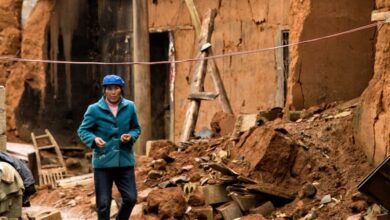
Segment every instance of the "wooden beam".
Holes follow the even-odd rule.
[[[134,77],[134,100],[138,110],[138,116],[142,131],[135,148],[137,154],[145,154],[146,141],[151,139],[151,92],[150,65],[144,65],[136,64],[133,69]],[[148,12],[147,1],[143,0],[133,0],[133,33],[134,45],[133,58],[134,62],[146,61],[150,61],[149,46],[148,17]]]
[[[390,21],[390,11],[386,11],[384,12],[382,11],[381,11],[376,10],[372,11],[371,17],[371,21],[386,21],[384,22],[389,23]]]
[[[185,0],[187,7],[189,11],[192,22],[195,30],[196,36],[199,36],[200,32],[201,24],[200,19],[198,14],[194,3],[193,0]]]
[[[216,91],[219,95],[222,108],[223,111],[230,114],[234,114],[232,109],[228,98],[226,92],[223,82],[221,78],[219,70],[214,60],[210,60],[209,62],[209,66],[208,67],[212,75],[212,77]],[[197,36],[199,36],[198,30],[200,29],[200,19],[198,14],[194,3],[193,0],[186,0],[187,7],[191,16],[192,23],[194,27]],[[212,49],[209,49],[209,55],[212,56],[213,54]]]
[[[211,37],[211,33],[213,30],[213,25],[216,12],[215,10],[208,10],[203,21],[200,34],[198,38],[198,54],[197,58],[201,58],[196,64],[191,85],[191,93],[196,93],[204,91],[203,85],[206,71],[207,60],[203,59],[207,56],[209,50],[201,51],[202,46],[206,43],[210,41]],[[201,101],[197,100],[190,101],[190,106],[187,111],[180,139],[181,142],[185,142],[189,140],[193,131],[195,127],[198,116],[200,106],[200,102]]]
[[[205,100],[209,101],[217,99],[216,98],[219,94],[211,92],[199,92],[197,93],[193,93],[189,95],[188,99],[193,100]]]

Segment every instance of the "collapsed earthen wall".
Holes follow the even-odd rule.
[[[290,74],[288,86],[287,105],[290,109],[301,109],[325,102],[330,102],[340,100],[348,100],[359,96],[366,87],[372,76],[373,58],[373,41],[375,32],[374,28],[365,30],[345,35],[306,44],[301,44],[290,48]],[[307,1],[291,1],[290,14],[290,42],[293,43],[316,38],[340,32],[365,25],[370,24],[370,16],[374,6],[372,0],[363,0],[358,3],[352,0],[320,1],[309,0]]]
[[[367,156],[369,161],[377,165],[385,158],[390,155],[390,43],[389,39],[390,33],[390,24],[384,24],[378,31],[375,48],[375,57],[374,74],[373,78],[370,82],[368,87],[363,94],[358,116],[355,121],[355,134],[358,142],[362,147]],[[390,9],[390,0],[377,0],[376,5],[377,9],[387,11]]]
[[[199,16],[203,16],[207,9],[216,8],[217,12],[211,42],[214,54],[224,54],[239,51],[243,51],[276,46],[280,43],[276,40],[281,31],[288,24],[288,0],[257,0],[241,1],[219,0],[194,0]],[[235,114],[239,113],[252,112],[277,106],[277,79],[277,65],[276,50],[260,53],[216,59],[216,64],[220,71],[222,79]],[[195,31],[187,27],[192,25],[190,17],[185,1],[176,1],[161,0],[157,1],[149,1],[149,28],[163,28],[168,26],[172,27],[175,40],[176,60],[186,59],[195,56],[194,48],[196,48]],[[176,140],[180,133],[187,108],[190,85],[195,63],[181,63],[176,65],[175,100],[175,134]],[[208,102],[202,101],[197,126],[197,130],[203,127],[208,127],[214,113],[221,110],[219,100]],[[215,91],[210,73],[206,73],[205,91]]]
[[[16,128],[15,111],[18,106],[24,92],[26,82],[32,88],[40,92],[40,105],[41,111],[44,107],[44,99],[46,82],[45,75],[45,66],[43,63],[31,62],[18,62],[12,67],[8,69],[10,73],[6,81],[6,102],[7,124],[7,130],[13,130]],[[28,19],[22,35],[21,48],[21,53],[19,57],[29,59],[46,59],[47,55],[45,53],[46,49],[46,31],[54,4],[52,0],[40,0],[33,9]],[[21,13],[20,8],[16,8],[14,13]]]

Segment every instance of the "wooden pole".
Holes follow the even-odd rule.
[[[222,110],[227,113],[232,114],[233,114],[233,110],[232,109],[222,80],[220,74],[219,70],[214,60],[212,58],[208,63],[208,67],[212,75],[213,80],[216,91],[219,95],[219,99],[222,106]],[[196,36],[199,36],[200,28],[200,19],[194,3],[193,0],[185,0],[188,9],[191,17],[192,23],[194,27],[196,34]],[[209,55],[212,56],[213,54],[212,50],[210,48],[209,50]]]
[[[134,77],[134,100],[138,110],[138,116],[142,131],[135,148],[136,153],[141,154],[145,154],[146,141],[151,139],[151,92],[150,65],[144,65],[136,64],[133,69]],[[150,61],[149,46],[148,16],[148,10],[147,1],[143,0],[133,0],[133,39],[134,47],[133,56],[134,62],[145,61]]]
[[[213,28],[214,18],[216,14],[216,10],[207,11],[201,27],[200,35],[198,37],[198,53],[197,58],[204,58],[208,55],[208,50],[201,50],[202,46],[210,41],[211,35]],[[196,123],[198,116],[200,105],[200,100],[190,100],[190,106],[187,111],[180,139],[180,142],[185,142],[189,140],[193,131],[194,131]],[[195,68],[191,85],[191,93],[198,93],[204,91],[204,87],[203,87],[207,64],[207,60],[203,59],[196,62]]]

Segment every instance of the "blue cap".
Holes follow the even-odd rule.
[[[112,85],[117,85],[121,87],[123,87],[125,85],[124,81],[120,76],[116,75],[106,75],[103,79],[102,84],[103,86]]]

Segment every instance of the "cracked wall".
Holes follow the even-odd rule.
[[[367,88],[362,95],[362,101],[358,112],[358,116],[355,121],[355,134],[357,142],[359,143],[369,159],[373,164],[377,165],[390,155],[390,43],[389,39],[390,33],[390,24],[384,24],[378,31],[375,48],[375,56],[374,75]],[[377,0],[377,9],[388,11],[390,8],[390,0]]]
[[[40,113],[44,108],[44,102],[46,81],[45,74],[45,66],[43,63],[27,62],[19,62],[8,68],[9,74],[5,82],[6,88],[6,103],[7,125],[8,130],[16,130],[16,124],[15,113],[24,92],[26,83],[33,89],[39,91],[40,95]],[[46,31],[54,4],[52,0],[40,0],[31,12],[23,31],[21,40],[20,55],[18,54],[21,58],[32,59],[46,59],[45,49],[46,47]],[[14,13],[21,13],[21,8],[15,8]]]
[[[374,59],[373,50],[375,28],[370,29],[357,32],[346,35],[291,47],[290,50],[290,76],[288,86],[287,108],[292,109],[300,109],[323,103],[341,100],[347,100],[360,96],[363,90],[367,87],[368,83],[372,76],[372,71]],[[290,14],[290,43],[317,38],[369,24],[371,23],[370,18],[374,5],[373,1],[369,0],[365,0],[359,1],[359,4],[352,0],[324,1],[307,0],[303,1],[291,1]]]
[[[280,44],[277,40],[282,28],[287,27],[289,0],[249,0],[241,1],[219,0],[199,0],[194,1],[199,14],[202,18],[207,9],[214,8],[218,9],[211,41],[214,54],[223,54],[240,51],[244,51],[276,46]],[[277,106],[277,63],[276,50],[261,53],[217,59],[216,63],[218,67],[234,112],[235,114],[242,113],[250,113],[260,110],[271,108]],[[191,28],[191,21],[185,1],[177,1],[160,0],[156,1],[149,1],[149,28],[156,28],[171,27],[175,38],[176,58],[178,60],[194,57],[195,33]],[[181,130],[187,108],[189,91],[193,73],[194,63],[181,63],[176,65],[175,108],[175,136],[178,137]],[[203,101],[201,105],[197,126],[197,131],[203,127],[208,127],[214,113],[222,110],[218,100],[209,102]],[[209,71],[205,80],[205,91],[215,91]]]

